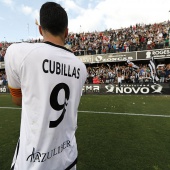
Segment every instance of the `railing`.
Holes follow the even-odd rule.
[[[118,48],[116,49],[112,48],[106,51],[107,52],[102,52],[102,50],[94,49],[96,50],[78,50],[74,51],[74,54],[77,56],[91,55],[102,54],[113,53],[128,52],[140,51],[151,50],[157,49],[170,48],[170,44],[167,46],[165,42],[159,44],[155,44],[153,47],[153,44],[148,45],[146,44],[142,44],[140,47],[135,44],[130,45],[128,48],[129,49],[118,49]]]

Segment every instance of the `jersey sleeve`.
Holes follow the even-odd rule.
[[[20,68],[18,67],[20,67],[20,63],[17,59],[17,56],[15,56],[15,50],[16,50],[12,45],[7,49],[5,57],[5,68],[7,76],[8,83],[9,89],[11,93],[12,96],[16,97],[20,97],[22,96],[21,89],[21,85],[19,73]]]

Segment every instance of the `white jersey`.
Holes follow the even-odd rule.
[[[128,65],[135,69],[139,69],[139,67],[129,60],[127,60]]]
[[[17,170],[62,170],[69,169],[76,164],[77,156],[77,146],[75,136],[75,132],[77,128],[77,112],[83,86],[87,76],[86,67],[73,53],[64,47],[55,45],[49,42],[33,44],[27,43],[14,44],[9,47],[6,53],[5,60],[5,67],[8,78],[8,82],[11,93],[15,96],[19,95],[17,90],[21,88],[22,94],[22,111],[20,133],[20,137],[13,160],[12,169]]]

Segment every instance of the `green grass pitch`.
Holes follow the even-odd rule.
[[[128,95],[84,95],[81,99],[78,116],[78,129],[76,133],[79,154],[77,168],[79,170],[170,170],[170,96],[160,96]],[[9,170],[12,160],[16,144],[19,136],[20,120],[20,109],[15,109],[3,108],[6,107],[17,107],[12,104],[10,95],[0,95],[0,170]]]

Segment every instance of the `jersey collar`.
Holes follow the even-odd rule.
[[[47,41],[44,41],[46,42],[42,42],[50,45],[60,48],[61,48],[72,53],[74,53],[72,51],[63,46],[57,45],[51,42]]]

